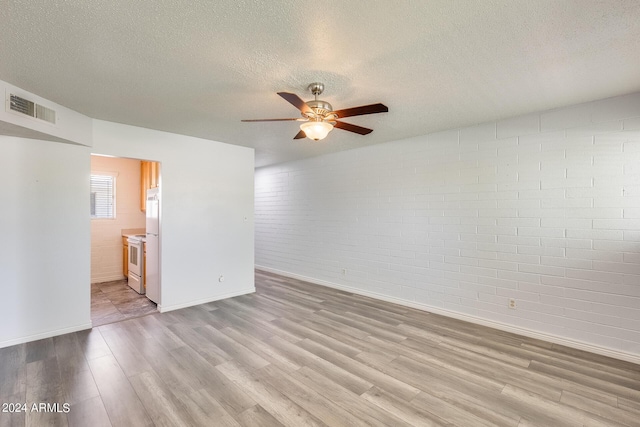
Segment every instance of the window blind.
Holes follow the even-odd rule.
[[[99,175],[91,175],[90,187],[91,197],[91,218],[115,218],[115,176]]]

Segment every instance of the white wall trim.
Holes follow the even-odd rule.
[[[229,298],[248,294],[253,293],[257,290],[253,287],[247,289],[230,293],[219,295],[211,298],[207,298],[174,305],[166,306],[158,305],[158,311],[163,313],[193,306],[207,303]]]
[[[408,307],[492,328],[569,347],[633,363],[640,364],[640,355],[620,351],[554,335],[514,326],[499,322],[488,320],[480,317],[472,316],[420,303],[405,300],[330,282],[264,266],[256,265],[256,269],[324,286]]]
[[[105,283],[115,281],[119,281],[127,279],[121,273],[117,275],[106,276],[95,280],[98,280],[94,282],[92,280],[91,285],[96,284]]]
[[[92,328],[92,322],[88,322],[83,324],[67,328],[60,329],[27,336],[5,341],[0,342],[0,348],[7,347],[24,343],[48,338],[56,336],[62,335]]]

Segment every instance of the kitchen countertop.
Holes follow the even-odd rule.
[[[121,234],[123,237],[140,236],[141,240],[146,243],[146,230],[143,228],[138,228],[136,229],[121,229]]]
[[[124,236],[128,237],[134,235],[142,234],[146,234],[146,229],[144,228],[134,228],[130,229],[121,229],[121,235]]]

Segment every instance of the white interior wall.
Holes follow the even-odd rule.
[[[254,224],[253,219],[254,149],[103,121],[93,120],[93,153],[151,160],[162,162],[161,189],[161,271],[162,289],[160,309],[165,311],[254,291]],[[221,283],[219,276],[225,276]]]
[[[630,360],[640,363],[640,94],[635,94],[529,115],[262,168],[256,171],[256,266],[311,281]],[[510,297],[518,303],[515,310],[507,308]]]
[[[162,162],[162,225],[161,234],[162,310],[169,310],[254,291],[253,149],[105,122],[95,121],[93,125],[94,148],[83,146],[5,136],[0,136],[0,236],[0,348],[90,327],[90,236],[89,181],[91,152],[122,157],[150,159]],[[218,282],[219,275],[224,275],[224,282]]]
[[[145,229],[146,216],[140,209],[140,160],[99,156],[91,156],[91,174],[106,173],[116,175],[116,213],[115,218],[103,219],[91,219],[91,284],[123,279],[123,260],[122,229]]]
[[[90,149],[82,146],[4,136],[0,136],[0,202],[0,347],[90,327],[90,237],[89,204]]]

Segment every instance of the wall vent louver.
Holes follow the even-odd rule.
[[[56,123],[56,111],[15,95],[11,94],[10,95],[9,109],[12,111],[54,124]]]

